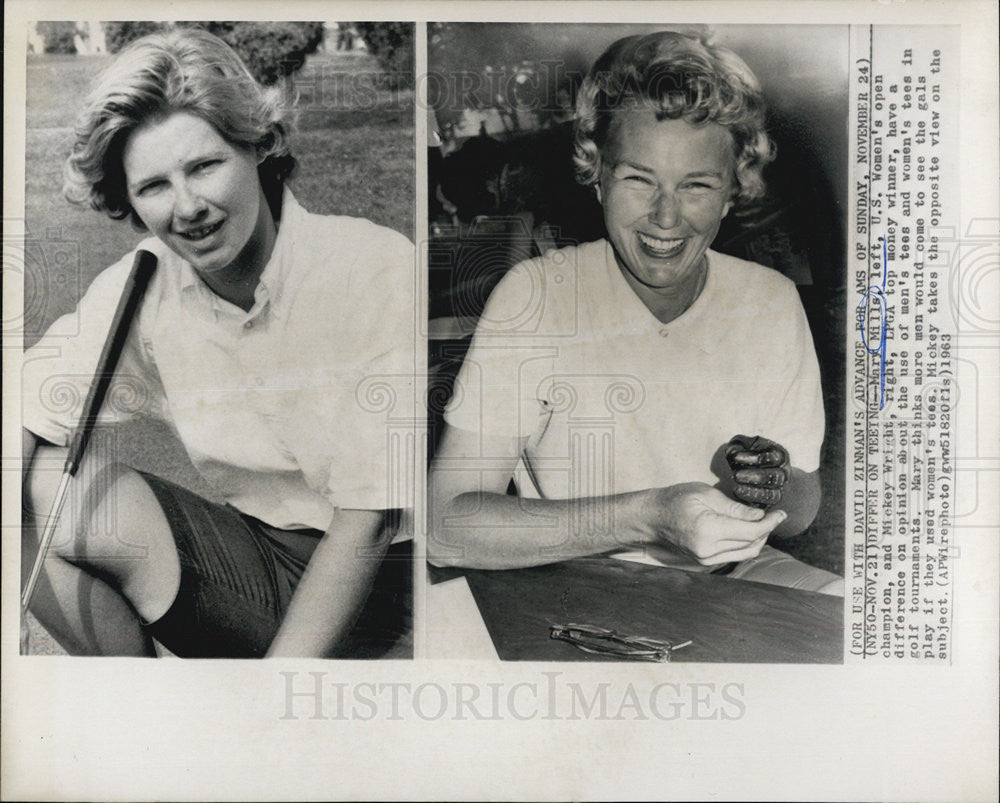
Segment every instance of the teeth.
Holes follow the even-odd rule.
[[[219,228],[221,222],[215,223],[196,229],[188,230],[180,233],[182,237],[193,240],[200,239],[212,233]]]
[[[684,238],[666,240],[652,237],[642,233],[637,233],[643,244],[654,250],[665,252],[671,251],[676,249],[684,242]]]

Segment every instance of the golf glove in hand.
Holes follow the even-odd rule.
[[[788,453],[782,446],[768,439],[758,436],[752,437],[739,435],[730,440],[726,448],[726,458],[735,482],[735,496],[742,502],[765,509],[777,504],[781,498],[781,490],[790,477]]]

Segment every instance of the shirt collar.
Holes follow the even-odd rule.
[[[283,281],[291,265],[292,246],[296,239],[296,232],[304,211],[286,185],[282,195],[281,219],[278,223],[277,234],[270,258],[261,275],[256,289],[254,306],[246,315],[248,319],[256,317],[268,306],[271,315],[279,317],[281,313],[280,301]],[[230,308],[207,287],[190,264],[178,257],[165,246],[156,253],[163,253],[167,260],[174,263],[179,277],[179,289],[184,296],[200,299],[217,313]]]
[[[718,255],[709,249],[706,253],[709,268],[704,287],[695,302],[681,316],[666,324],[659,322],[636,294],[622,274],[615,258],[614,251],[610,241],[606,241],[605,260],[608,289],[612,302],[607,307],[615,318],[615,327],[637,335],[655,332],[659,338],[666,332],[668,339],[679,337],[709,354],[713,354],[719,349],[719,339],[712,320],[713,310],[721,279],[718,267]]]
[[[295,242],[302,239],[297,236],[301,221],[305,214],[289,188],[285,185],[282,196],[282,209],[275,242],[271,256],[260,278],[256,296],[258,300],[268,297],[272,306],[272,313],[280,314],[280,304],[286,279],[293,262],[293,250]]]

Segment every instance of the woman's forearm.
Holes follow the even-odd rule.
[[[529,499],[500,492],[508,483],[524,444],[516,439],[481,439],[473,433],[447,428],[429,475],[430,523],[427,548],[428,561],[437,566],[500,569],[527,567],[649,544],[672,545],[696,561],[708,565],[755,556],[766,537],[786,517],[784,512],[769,514],[736,501],[704,483],[685,483],[606,496],[574,499]]]
[[[468,492],[457,495],[433,515],[427,557],[434,565],[494,569],[526,567],[648,544],[670,545],[696,562],[708,566],[751,558],[758,554],[768,535],[785,520],[786,513],[776,510],[767,513],[726,497],[721,491],[703,483],[684,483],[663,488],[649,489],[607,497],[570,500],[536,500],[482,492]]]
[[[433,524],[428,540],[428,559],[433,565],[493,569],[519,568],[601,553],[635,544],[639,537],[634,524],[635,494],[565,500],[528,499],[491,492],[465,492],[440,505],[443,509],[431,511]]]
[[[386,515],[379,511],[337,510],[329,528],[317,547],[296,590],[277,634],[268,652],[268,657],[330,657],[349,634],[367,599],[391,538],[385,527]]]

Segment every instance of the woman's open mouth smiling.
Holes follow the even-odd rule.
[[[194,242],[204,239],[212,235],[222,227],[224,220],[219,221],[208,225],[193,229],[189,229],[184,231],[177,231],[178,236],[186,240]]]
[[[668,239],[662,239],[650,236],[641,232],[636,232],[641,245],[642,250],[647,254],[655,258],[665,259],[677,256],[684,251],[686,243],[686,238]]]

